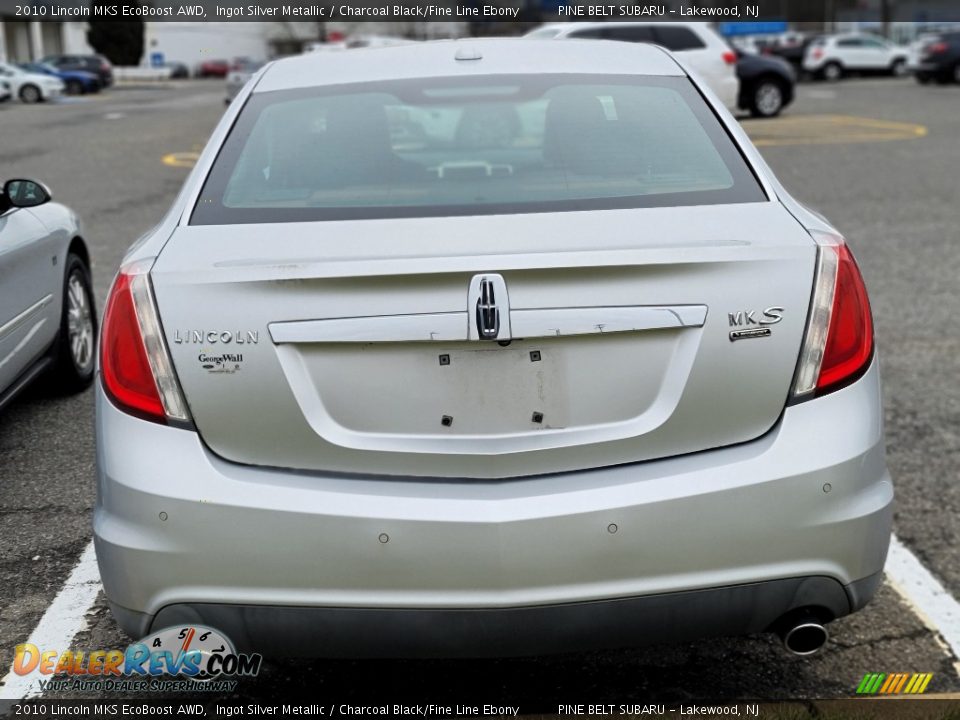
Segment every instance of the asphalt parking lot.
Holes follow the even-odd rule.
[[[911,80],[877,79],[801,86],[798,99],[780,120],[743,122],[786,187],[840,226],[853,246],[871,292],[885,391],[889,466],[898,489],[894,530],[904,545],[954,598],[960,598],[960,382],[960,316],[957,312],[960,271],[960,206],[957,201],[960,154],[960,86],[919,86]],[[269,701],[334,693],[338,701],[392,702],[402,699],[516,701],[553,708],[557,703],[847,697],[869,672],[934,672],[928,693],[960,692],[957,661],[946,643],[889,583],[866,610],[831,625],[832,639],[823,653],[810,659],[788,656],[771,636],[715,640],[683,645],[538,658],[485,661],[302,661],[270,659],[258,678],[241,682],[234,697]],[[191,161],[224,110],[220,82],[186,82],[155,89],[116,89],[94,98],[71,99],[51,106],[0,106],[0,165],[5,176],[41,179],[84,219],[99,307],[126,247],[162,217],[187,174]],[[10,665],[14,645],[25,641],[60,590],[88,541],[95,490],[92,393],[57,399],[38,386],[0,415],[0,676]],[[75,648],[123,648],[128,642],[112,621],[100,595],[88,615],[88,627],[72,640]]]

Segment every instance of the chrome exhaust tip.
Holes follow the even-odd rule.
[[[813,620],[805,620],[791,625],[780,633],[781,640],[786,650],[795,655],[802,656],[810,656],[821,650],[830,637],[825,626]]]

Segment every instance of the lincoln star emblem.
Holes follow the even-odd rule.
[[[506,341],[511,340],[510,327],[510,311],[506,284],[502,276],[494,274],[475,275],[471,281],[468,298],[468,308],[474,318],[470,332],[471,339]]]
[[[488,339],[494,339],[499,335],[500,317],[496,302],[496,293],[493,282],[486,278],[480,280],[480,295],[476,304],[476,319],[478,332],[481,338]]]

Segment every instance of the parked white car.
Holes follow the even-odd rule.
[[[727,108],[736,111],[739,88],[739,81],[736,74],[737,55],[724,40],[707,23],[683,22],[576,22],[547,24],[532,31],[526,36],[543,39],[600,39],[657,44],[671,51],[703,79],[708,87],[716,94]]]
[[[65,85],[61,80],[52,76],[25,71],[18,67],[5,63],[0,63],[0,77],[10,83],[11,93],[22,101],[28,103],[40,102],[58,97],[64,93]]]
[[[817,77],[831,81],[838,80],[848,73],[878,73],[902,76],[908,71],[909,48],[896,45],[882,38],[869,35],[855,34],[824,36],[816,39],[807,46],[803,61],[803,69]]]

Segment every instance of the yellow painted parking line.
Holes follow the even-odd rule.
[[[182,168],[193,168],[199,157],[199,152],[177,152],[170,153],[162,157],[161,162],[168,166]]]
[[[742,125],[757,147],[801,145],[839,144],[865,142],[879,142],[916,139],[927,135],[928,130],[924,125],[848,115],[802,115],[765,120],[745,121]]]

